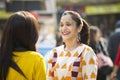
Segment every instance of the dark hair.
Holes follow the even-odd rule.
[[[79,15],[80,14],[74,11],[66,11],[61,15],[63,16],[69,14],[70,14],[72,19],[76,22],[77,27],[80,27],[81,25],[82,29],[80,33],[79,32],[80,36],[79,34],[80,40],[78,40],[82,43],[87,44],[89,44],[90,31],[88,23]]]
[[[2,38],[0,50],[0,80],[6,80],[6,78],[8,73],[9,67],[12,67],[14,69],[26,78],[26,77],[22,71],[16,63],[12,60],[13,56],[16,56],[11,52],[16,51],[25,51],[29,50],[32,51],[36,51],[36,49],[35,45],[37,41],[38,37],[38,23],[36,19],[35,19],[33,15],[26,11],[20,11],[15,13],[7,20],[7,21],[4,27]]]
[[[100,31],[98,27],[96,26],[90,26],[90,41],[89,46],[91,46],[95,53],[96,53],[100,52],[98,44],[99,41],[96,41],[95,39],[95,35],[98,33],[100,33]]]
[[[96,37],[94,36],[98,33],[101,34],[99,28],[96,26],[90,26],[90,41],[92,41],[96,42],[94,37]]]

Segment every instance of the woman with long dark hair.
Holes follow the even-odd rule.
[[[7,21],[4,27],[1,44],[0,51],[0,80],[43,80],[47,79],[45,77],[46,73],[45,68],[45,63],[43,58],[40,54],[36,52],[36,48],[35,45],[37,41],[38,37],[38,26],[39,26],[37,21],[33,15],[26,11],[20,11],[15,13],[7,20]]]
[[[50,54],[51,55],[48,61],[48,67],[47,80],[96,80],[97,74],[97,58],[93,50],[88,46],[89,40],[89,26],[85,20],[79,15],[80,14],[74,11],[65,11],[62,16],[60,22],[60,33],[62,37],[64,44],[53,49]]]

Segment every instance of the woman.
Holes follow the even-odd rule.
[[[65,11],[62,16],[60,22],[60,33],[62,37],[64,44],[65,45],[62,45],[53,49],[50,54],[51,54],[50,59],[48,61],[48,67],[47,80],[96,80],[97,72],[97,59],[95,54],[92,49],[88,46],[87,45],[89,41],[89,27],[87,23],[86,23],[84,19],[82,19],[78,13],[74,11]]]
[[[115,79],[113,78],[117,78],[117,73],[119,69],[120,65],[120,45],[119,45],[117,54],[114,66],[113,70],[110,76],[110,79],[113,80]]]
[[[98,70],[97,80],[106,80],[107,76],[107,74],[104,74],[104,70],[105,71],[102,67],[103,64],[100,64],[102,62],[99,62],[100,60],[101,60],[100,53],[104,53],[101,55],[105,55],[108,56],[108,54],[106,50],[104,45],[103,44],[104,42],[100,40],[101,36],[101,34],[100,29],[96,26],[91,26],[90,29],[90,42],[89,46],[91,46],[98,58],[98,62],[100,63],[98,65],[99,69]],[[102,61],[103,61],[103,60],[102,59]],[[104,61],[104,63],[105,63],[105,62]],[[112,70],[112,69],[111,68],[111,70]]]
[[[0,80],[34,80],[46,80],[46,79],[45,63],[43,58],[38,52],[37,54],[35,45],[38,38],[38,29],[37,29],[39,25],[38,24],[37,20],[35,19],[33,15],[28,12],[24,11],[20,11],[15,13],[7,20],[5,27],[4,25],[4,30],[3,32],[1,44],[0,51]]]
[[[98,28],[95,26],[90,26],[90,41],[89,46],[91,46],[91,47],[94,51],[95,53],[99,53],[100,51],[100,47],[99,49],[98,43],[100,39],[100,32],[99,28]]]

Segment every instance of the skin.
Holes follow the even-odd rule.
[[[95,41],[99,41],[100,37],[100,35],[98,31],[97,34],[96,32],[94,39],[95,37]]]
[[[119,66],[115,65],[112,72],[110,76],[110,79],[114,79],[116,75],[119,68]]]
[[[78,34],[81,30],[82,28],[82,26],[79,26],[77,29],[76,22],[70,17],[72,16],[68,14],[63,16],[62,15],[60,22],[60,33],[63,39],[63,43],[64,41],[66,45],[65,50],[72,50],[78,46],[77,42]]]

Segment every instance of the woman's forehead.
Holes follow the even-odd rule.
[[[72,15],[67,14],[67,15],[62,16],[60,21],[71,21],[69,22],[74,21],[71,16]]]

